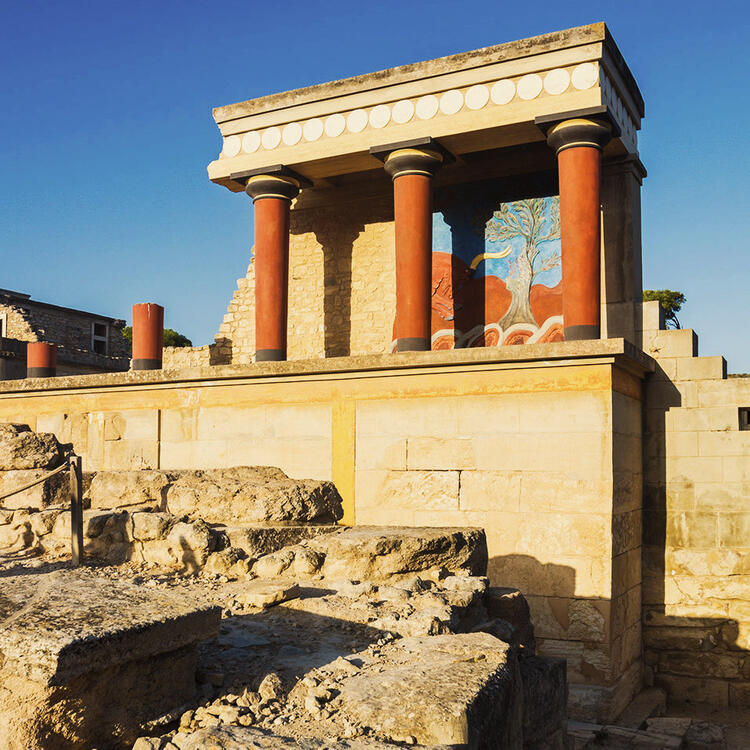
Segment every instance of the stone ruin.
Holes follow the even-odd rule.
[[[83,524],[86,565],[70,568],[70,493],[66,471],[0,502],[0,747],[9,750],[88,748],[195,750],[199,748],[452,746],[484,748],[564,748],[567,690],[564,660],[537,657],[528,607],[520,591],[488,586],[486,538],[482,528],[341,527],[341,498],[332,482],[292,479],[273,467],[238,467],[200,471],[102,471],[85,475]],[[35,433],[23,424],[0,424],[0,496],[64,464],[71,451],[51,434]]]

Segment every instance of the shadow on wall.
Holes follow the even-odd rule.
[[[731,598],[743,600],[750,611],[750,595],[742,587],[748,576],[738,575],[736,582],[721,568],[732,549],[720,550],[717,542],[707,543],[703,524],[715,522],[716,507],[705,508],[705,514],[698,504],[688,512],[678,493],[691,492],[695,487],[669,484],[667,472],[666,413],[682,405],[682,396],[657,364],[657,369],[645,389],[642,565],[643,575],[643,628],[645,683],[665,688],[671,700],[729,706],[750,707],[750,654],[739,642],[740,623],[731,617],[716,616],[715,612]],[[658,399],[649,404],[648,396],[655,384],[659,390]],[[709,616],[700,617],[701,610]],[[715,602],[712,594],[719,594]]]
[[[222,365],[231,364],[233,359],[232,346],[232,340],[225,337],[220,337],[215,339],[215,343],[209,348],[209,361],[210,365]]]

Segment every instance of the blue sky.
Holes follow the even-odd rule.
[[[747,50],[750,46],[750,11],[743,2],[514,3],[500,2],[295,2],[226,1],[218,3],[167,0],[0,2],[0,267],[0,286],[32,294],[33,298],[127,318],[133,302],[158,301],[166,306],[166,324],[185,333],[197,344],[210,343],[248,259],[252,233],[250,200],[209,183],[204,166],[217,156],[221,143],[210,108],[257,96],[602,20],[607,22],[645,97],[646,115],[640,135],[641,157],[649,172],[643,191],[644,285],[683,290],[689,299],[680,320],[699,331],[702,354],[726,354],[730,371],[750,372],[747,300],[750,283],[748,123],[750,119]]]

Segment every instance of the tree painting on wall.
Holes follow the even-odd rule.
[[[525,198],[508,202],[494,202],[485,196],[470,193],[447,202],[433,214],[433,266],[432,329],[433,349],[527,343],[562,340],[562,288],[560,246],[559,198],[555,196]]]

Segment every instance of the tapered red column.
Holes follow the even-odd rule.
[[[443,161],[443,155],[430,149],[403,148],[392,151],[385,160],[385,170],[393,177],[396,268],[396,311],[395,334],[398,351],[422,351],[431,349],[431,270],[432,248],[432,182],[434,174]]]
[[[33,378],[38,377],[54,377],[56,374],[56,356],[57,350],[55,344],[44,342],[27,342],[27,377]]]
[[[562,267],[564,336],[566,340],[596,339],[600,337],[601,284],[600,279],[600,166],[601,150],[612,137],[609,124],[591,119],[575,118],[556,123],[547,132],[548,143],[556,152],[558,161],[561,229],[561,263]]]
[[[287,356],[288,278],[289,264],[289,217],[291,200],[299,193],[299,182],[290,177],[273,175],[257,175],[249,178],[246,191],[253,199],[255,211],[254,223],[255,291],[255,333],[256,361],[284,361]]]
[[[133,370],[147,370],[162,369],[163,351],[164,307],[154,303],[141,303],[133,305],[132,312],[133,319],[132,342],[132,360],[131,364]]]

